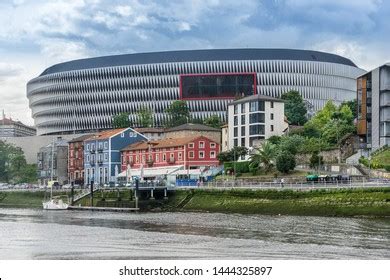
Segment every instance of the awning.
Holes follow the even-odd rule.
[[[170,175],[171,173],[181,169],[185,169],[183,165],[178,165],[174,166],[157,167],[153,168],[143,168],[143,177],[154,177],[159,176]],[[135,176],[140,177],[141,173],[141,169],[137,169],[131,169],[130,172],[131,176]],[[118,177],[124,177],[126,178],[127,171],[125,170],[118,175]]]

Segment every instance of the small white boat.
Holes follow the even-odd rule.
[[[49,201],[41,203],[43,204],[43,209],[46,210],[65,210],[68,208],[68,204],[63,202],[61,199],[50,199]]]

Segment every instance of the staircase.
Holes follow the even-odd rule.
[[[346,159],[346,163],[350,165],[358,165],[359,163],[359,158],[360,158],[362,154],[359,152],[357,153],[356,153]],[[364,157],[364,154],[363,155]]]
[[[90,189],[89,189],[82,191],[82,192],[75,196],[74,196],[73,200],[73,204],[78,201],[85,197],[90,195],[91,193]],[[98,188],[94,188],[94,192],[98,191],[100,189]]]

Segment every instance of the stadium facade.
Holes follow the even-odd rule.
[[[58,64],[48,68],[39,76],[29,81],[27,85],[27,95],[38,135],[85,132],[111,128],[112,117],[122,112],[130,113],[129,117],[136,123],[138,110],[144,106],[150,108],[154,113],[154,126],[162,126],[166,117],[164,110],[175,100],[186,100],[193,118],[203,118],[216,114],[226,121],[227,104],[240,96],[259,94],[276,97],[290,90],[298,90],[311,108],[315,111],[323,107],[327,100],[331,99],[337,103],[355,98],[356,92],[356,78],[365,72],[348,59],[334,54],[314,51],[285,49],[213,49],[205,50],[174,51],[118,55],[76,60]]]

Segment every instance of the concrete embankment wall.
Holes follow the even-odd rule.
[[[207,190],[177,191],[175,196],[170,198],[169,204],[166,210],[173,211],[201,211],[220,212],[248,214],[291,215],[344,216],[377,216],[379,217],[390,216],[390,188],[375,188],[371,189],[354,189],[332,190],[315,190],[309,191],[279,190]]]

